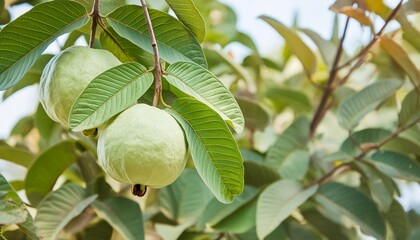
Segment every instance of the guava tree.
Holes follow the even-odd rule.
[[[380,0],[338,0],[329,8],[337,15],[331,37],[327,39],[309,29],[286,26],[271,16],[261,16],[257,21],[265,21],[285,41],[277,56],[262,56],[250,36],[237,30],[235,11],[215,0],[118,1],[105,0],[7,1],[0,0],[0,24],[5,24],[0,31],[0,86],[5,100],[27,86],[39,85],[40,102],[34,114],[21,119],[12,130],[10,136],[0,142],[0,159],[27,168],[26,174],[11,181],[0,174],[0,236],[7,239],[356,239],[361,233],[380,239],[420,239],[419,215],[412,211],[406,211],[398,200],[401,186],[420,182],[420,73],[417,58],[420,51],[420,31],[414,19],[420,9],[418,0],[402,1],[391,7]],[[371,32],[371,40],[352,53],[343,48],[351,23]],[[238,64],[223,49],[234,41],[249,49],[249,54]],[[9,23],[10,6],[25,2],[32,4],[32,9]],[[61,49],[54,55],[43,53],[53,43]],[[391,21],[397,22],[398,29],[387,28]],[[65,42],[61,45],[56,39],[64,34]],[[73,46],[82,41],[88,46]]]

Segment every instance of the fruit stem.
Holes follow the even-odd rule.
[[[148,9],[145,0],[140,0],[144,13],[148,28],[150,39],[151,44],[153,49],[155,64],[154,62],[155,74],[155,89],[153,101],[153,107],[157,107],[159,99],[161,98],[162,88],[161,78],[163,73],[161,65],[160,60],[157,42],[156,39],[153,28]]]
[[[147,191],[147,187],[146,185],[136,184],[135,184],[132,189],[132,194],[139,197],[143,197],[146,193]]]
[[[94,0],[93,7],[91,13],[88,15],[92,17],[92,21],[90,38],[89,45],[90,48],[93,48],[96,34],[97,24],[98,26],[98,21],[100,17],[99,10],[99,0]]]

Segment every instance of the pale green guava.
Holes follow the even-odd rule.
[[[133,184],[139,184],[154,188],[161,188],[172,183],[180,175],[186,164],[186,145],[183,130],[172,116],[166,112],[157,108],[144,104],[137,104],[124,111],[114,119],[110,121],[100,133],[97,148],[99,162],[106,173],[116,180],[121,182]]]
[[[46,112],[51,119],[61,124],[64,128],[68,128],[68,120],[70,111],[77,98],[88,84],[92,80],[101,73],[111,68],[121,64],[121,62],[111,53],[105,50],[96,49],[80,46],[74,46],[66,49],[51,59],[44,69],[40,81],[40,88],[39,99]]]

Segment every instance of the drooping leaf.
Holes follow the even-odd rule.
[[[307,96],[301,91],[286,88],[276,87],[271,87],[267,89],[265,94],[273,103],[279,111],[285,107],[290,107],[296,110],[300,111],[307,112],[311,111],[312,106]]]
[[[169,240],[175,240],[180,239],[180,235],[189,227],[195,222],[190,220],[181,224],[173,226],[171,225],[166,224],[156,223],[154,227],[155,227],[156,231],[162,239]]]
[[[283,164],[294,151],[301,149],[301,150],[305,149],[306,145],[309,140],[309,121],[306,117],[302,117],[298,119],[290,126],[277,138],[276,142],[272,145],[268,151],[266,158],[266,163],[279,171],[282,169]]]
[[[159,53],[161,58],[169,63],[173,63],[181,61],[194,62],[203,67],[208,67],[200,45],[192,33],[181,23],[179,21],[168,14],[153,9],[149,9],[150,16],[159,49]],[[115,10],[107,16],[107,21],[116,32],[122,37],[127,39],[148,52],[153,54],[153,49],[150,42],[148,30],[143,11],[141,6],[130,5],[126,5]]]
[[[396,137],[391,140],[381,147],[382,150],[386,150],[399,153],[404,154],[408,153],[413,154],[420,156],[420,143],[417,143],[417,141],[413,141],[407,138],[401,137]]]
[[[85,8],[81,5],[72,1],[65,2],[59,1],[53,1],[37,5],[14,21],[4,27],[0,33],[0,90],[5,90],[15,85],[43,52],[58,36],[76,29],[86,24],[88,20],[88,14]]]
[[[388,151],[378,151],[369,158],[375,165],[379,170],[393,177],[399,178],[412,181],[420,181],[420,164],[408,157],[399,153],[392,152]]]
[[[337,116],[340,126],[344,128],[349,130],[357,126],[361,119],[368,113],[373,110],[383,101],[394,94],[397,89],[402,85],[402,81],[388,80],[383,80],[372,84],[350,97],[346,99],[342,102],[338,108],[337,112]]]
[[[391,227],[392,232],[391,236],[389,232],[388,235],[393,237],[389,239],[403,240],[408,239],[409,233],[410,233],[409,222],[407,215],[404,209],[401,205],[397,200],[394,200],[391,205],[389,210],[385,215],[387,220]]]
[[[348,7],[342,7],[338,12],[356,20],[357,21],[361,24],[365,26],[369,26],[372,25],[372,22],[370,18],[366,14],[364,9],[360,8],[355,8],[351,6],[346,6]]]
[[[302,179],[305,175],[309,167],[310,156],[308,152],[303,150],[295,150],[288,155],[286,159],[285,159],[281,162],[281,166],[279,171],[281,178],[300,180],[298,179]]]
[[[245,184],[248,185],[256,187],[260,187],[274,182],[280,179],[280,175],[275,171],[271,168],[259,163],[252,161],[244,161],[245,175],[244,180],[245,178]]]
[[[20,148],[10,146],[5,143],[0,143],[0,159],[1,159],[15,163],[24,167],[29,167],[35,158],[35,155],[28,151]]]
[[[92,203],[92,205],[99,217],[105,220],[122,235],[125,239],[142,240],[144,239],[144,235],[143,222],[141,210],[139,205],[135,202],[129,199],[122,197],[117,196],[109,198],[104,201],[96,201]]]
[[[184,25],[188,27],[195,36],[199,42],[203,42],[205,38],[206,34],[206,26],[203,17],[197,8],[192,0],[165,0],[170,7],[174,12],[179,19]]]
[[[236,101],[237,101],[243,113],[245,120],[245,126],[250,129],[257,130],[264,130],[264,129],[270,122],[270,115],[267,109],[258,102],[255,100],[248,98],[240,97],[236,97]]]
[[[77,216],[90,204],[94,201],[97,196],[96,195],[90,196],[86,196],[85,189],[77,185],[70,183],[72,184],[66,184],[57,190],[51,193],[39,204],[37,214],[35,218],[35,223],[43,239],[56,239],[61,231],[73,218]]]
[[[101,47],[109,51],[115,55],[121,62],[137,62],[147,67],[153,66],[154,63],[153,56],[136,45],[128,40],[120,36],[111,28],[107,28],[107,31],[103,31],[100,36]]]
[[[57,123],[52,120],[51,119],[46,113],[44,109],[41,104],[38,104],[38,106],[34,116],[34,122],[35,126],[38,130],[41,137],[40,141],[40,145],[45,146],[50,146],[50,144],[54,144],[59,141],[60,141],[59,134],[55,134],[60,127],[59,127]]]
[[[362,153],[360,146],[365,146],[375,144],[380,142],[384,140],[391,134],[392,134],[391,131],[385,129],[379,128],[371,128],[373,129],[368,128],[354,133],[342,143],[341,148],[340,146],[340,151],[349,155],[350,156],[357,156]]]
[[[317,64],[317,60],[315,55],[311,49],[304,43],[298,34],[293,30],[287,27],[278,21],[270,17],[266,16],[260,16],[260,18],[266,22],[278,32],[284,39],[287,45],[295,56],[299,59],[308,75],[312,75],[316,70]]]
[[[243,131],[244,125],[244,118],[240,108],[234,97],[218,78],[206,69],[199,66],[197,64],[185,62],[178,62],[171,65],[167,68],[165,77],[167,81],[178,89],[202,102],[210,107],[218,113],[219,113],[222,118],[239,133]]]
[[[193,170],[185,169],[181,176],[177,178],[175,182],[159,191],[159,206],[164,215],[170,219],[180,223],[195,219],[199,216],[206,206],[208,194],[205,191],[205,187],[202,183],[198,174]]]
[[[400,110],[399,116],[399,120],[400,124],[402,127],[411,125],[415,122],[418,122],[420,119],[420,94],[414,89],[409,93],[407,94],[402,103],[401,112]]]
[[[316,192],[318,188],[318,185],[314,185],[306,189],[299,183],[293,180],[283,179],[285,180],[280,180],[272,184],[263,191],[258,200],[256,222],[258,238],[263,239],[276,229],[292,212],[302,204]]]
[[[174,102],[171,109],[166,109],[180,124],[184,130],[187,141],[188,141],[194,163],[196,168],[202,179],[218,200],[224,203],[229,203],[233,201],[236,196],[242,193],[244,185],[244,167],[239,149],[228,127],[219,115],[206,105],[192,98],[180,98]]]
[[[420,72],[419,70],[413,62],[408,55],[408,53],[397,43],[392,39],[388,37],[384,36],[380,38],[380,44],[381,46],[395,61],[404,71],[409,77],[413,83],[413,84],[419,88],[420,88]]]
[[[134,63],[125,63],[110,69],[101,74],[91,81],[79,96],[75,102],[70,112],[69,119],[69,126],[74,131],[79,131],[94,128],[105,122],[113,116],[134,104],[147,90],[153,82],[153,74],[140,64]]]
[[[373,201],[364,194],[356,189],[336,182],[329,182],[319,188],[318,192],[314,198],[326,208],[333,210],[337,214],[341,214],[347,216],[357,224],[364,233],[375,237],[379,239],[384,239],[386,234],[384,221]]]
[[[322,38],[318,33],[310,29],[300,29],[303,33],[307,35],[316,45],[317,46],[322,57],[327,66],[332,66],[335,56],[335,54],[337,50],[337,46],[333,43],[332,42]]]
[[[25,179],[25,189],[27,197],[32,204],[37,205],[52,189],[57,179],[72,163],[76,162],[77,158],[75,154],[75,146],[74,142],[70,140],[66,140],[53,146],[40,154],[30,167]]]
[[[9,97],[16,92],[26,87],[34,84],[38,82],[39,82],[42,72],[45,66],[48,62],[53,56],[52,54],[45,54],[40,56],[32,66],[25,74],[19,82],[14,86],[6,90],[3,95],[3,100],[7,99]]]

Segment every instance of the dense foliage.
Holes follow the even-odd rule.
[[[215,0],[180,0],[150,1],[147,9],[135,2],[122,0],[27,1],[35,7],[10,23],[9,15],[10,5],[25,1],[0,1],[0,50],[0,89],[6,99],[25,87],[39,83],[42,70],[53,55],[43,53],[61,35],[67,34],[67,38],[60,51],[72,46],[81,38],[92,47],[104,49],[112,53],[123,63],[97,76],[85,89],[73,105],[69,119],[70,130],[62,127],[50,119],[40,104],[34,114],[20,119],[8,138],[0,141],[0,158],[28,169],[21,180],[9,181],[0,174],[0,236],[6,239],[277,239],[360,239],[361,233],[380,239],[420,239],[420,216],[414,211],[405,211],[399,201],[400,188],[409,182],[420,182],[420,74],[418,60],[420,49],[420,31],[418,22],[419,0],[402,1],[396,6],[388,6],[381,0],[337,0],[329,9],[337,14],[332,35],[328,40],[309,29],[286,26],[271,16],[259,17],[284,38],[284,46],[271,56],[261,56],[252,38],[237,30],[235,11]],[[135,102],[156,105],[174,117],[183,129],[189,146],[189,157],[187,167],[175,182],[163,189],[149,189],[144,197],[132,196],[130,185],[117,182],[104,174],[97,163],[96,138],[84,136],[80,131],[101,125],[130,106]],[[371,41],[351,52],[343,48],[349,24],[357,24],[371,33]],[[249,53],[239,64],[223,49],[234,41],[249,49]],[[395,20],[399,27],[391,30],[386,26]],[[156,36],[156,46],[152,44],[151,31]]]

